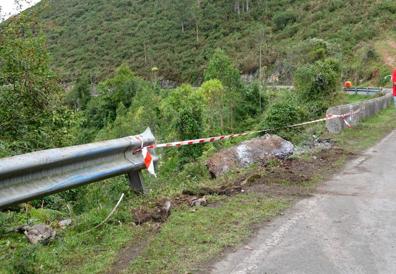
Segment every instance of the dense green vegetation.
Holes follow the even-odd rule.
[[[24,17],[0,31],[0,157],[39,149],[72,144],[73,134],[69,131],[74,123],[73,112],[64,107],[61,98],[63,92],[57,78],[49,67],[49,57],[45,45],[45,38],[41,35],[35,35],[31,25],[26,23]]]
[[[244,85],[232,60],[221,49],[217,49],[209,60],[204,82],[199,88],[186,84],[172,90],[163,90],[154,82],[147,82],[134,74],[127,65],[121,65],[112,76],[98,83],[96,96],[88,96],[91,87],[85,76],[81,77],[71,92],[64,97],[53,89],[48,90],[47,97],[56,99],[46,101],[51,115],[40,116],[37,131],[30,131],[37,140],[49,136],[51,142],[42,145],[30,142],[29,135],[11,135],[19,141],[29,143],[23,150],[11,150],[2,152],[9,155],[34,149],[120,137],[139,133],[150,125],[159,140],[181,140],[271,126],[282,127],[303,119],[311,119],[323,113],[310,111],[311,101],[322,102],[328,106],[334,103],[337,98],[340,73],[335,60],[325,58],[309,65],[297,75],[296,82],[304,82],[295,93],[283,92],[272,93],[259,83]],[[20,273],[38,272],[41,266],[49,272],[62,270],[65,264],[73,264],[84,256],[93,255],[96,249],[106,248],[111,252],[118,250],[128,239],[149,236],[147,229],[112,224],[85,235],[86,231],[101,222],[121,193],[127,193],[127,202],[116,215],[118,222],[129,224],[133,221],[129,209],[155,202],[160,197],[174,197],[187,187],[196,188],[198,184],[213,184],[204,165],[208,155],[220,148],[241,140],[232,140],[224,143],[192,146],[171,150],[159,151],[162,157],[158,178],[147,178],[146,182],[152,190],[148,196],[138,197],[130,192],[125,178],[116,178],[102,184],[96,184],[53,195],[25,204],[19,209],[0,213],[0,232],[5,235],[13,226],[44,222],[56,226],[56,221],[65,216],[71,216],[75,223],[71,231],[60,234],[58,242],[49,245],[29,246],[23,236],[13,233],[0,239],[0,243],[6,247],[0,255],[2,259],[10,262],[5,271]],[[267,199],[262,203],[254,195],[241,198],[246,204],[249,214],[236,215],[212,233],[218,233],[224,229],[231,229],[230,235],[224,234],[211,252],[216,253],[230,243],[234,244],[249,233],[235,234],[239,227],[245,229],[259,218],[268,218],[285,206],[283,199]],[[24,78],[18,77],[19,67],[11,67],[9,72],[2,72],[5,87],[18,85],[7,78],[8,74],[16,77],[17,83]],[[19,97],[28,104],[37,96],[34,92],[42,82],[38,81],[26,86],[27,97]],[[223,211],[211,210],[201,213],[208,218],[217,214],[230,214],[238,204],[231,201]],[[97,269],[104,269],[114,254],[105,252],[94,260]],[[50,73],[49,67],[45,64],[38,70],[28,70],[33,79],[41,79],[42,73]],[[44,44],[37,44],[31,56],[35,60],[46,53]],[[293,140],[301,139],[301,135],[294,131],[281,131],[281,135]],[[57,113],[70,124],[61,123],[47,132],[47,125],[53,125]],[[22,44],[42,38],[28,36],[19,38]],[[48,256],[48,252],[62,252],[69,250],[57,259]],[[13,139],[2,138],[2,145],[12,147]],[[57,131],[73,133],[73,137],[64,142],[64,136]],[[33,124],[30,120],[16,120],[21,127]],[[15,110],[4,108],[4,117],[10,117]],[[245,221],[233,226],[232,221],[244,216]],[[206,249],[206,244],[194,247],[195,252]],[[1,93],[0,101],[8,99],[8,93]],[[49,77],[43,83],[58,83]],[[153,264],[153,270],[162,264],[159,260]],[[3,134],[17,134],[12,130],[5,130]],[[14,48],[4,48],[5,52],[15,52]],[[105,235],[109,230],[116,239]],[[321,72],[313,78],[312,71]],[[17,96],[19,90],[14,90],[11,94]],[[79,240],[83,240],[85,246],[83,250]],[[305,96],[314,92],[315,98]],[[137,261],[137,268],[142,268],[141,262]],[[46,114],[46,108],[42,107],[41,113]],[[293,112],[285,111],[283,107],[290,108]],[[195,227],[188,226],[184,229],[191,230]],[[4,61],[10,55],[3,54]],[[209,231],[205,237],[211,238]],[[28,108],[26,115],[33,110]],[[182,211],[180,216],[186,216]],[[201,225],[199,220],[196,225]]]
[[[262,1],[256,0],[234,1],[153,1],[124,0],[116,1],[47,1],[43,0],[38,6],[0,25],[0,156],[8,156],[40,149],[78,144],[138,134],[148,127],[152,129],[158,141],[182,140],[255,129],[267,129],[297,143],[314,134],[322,134],[322,127],[286,130],[287,125],[321,117],[327,108],[343,100],[340,88],[341,79],[347,75],[358,81],[379,81],[389,70],[380,65],[380,57],[369,41],[377,36],[375,28],[385,29],[394,16],[389,10],[396,9],[392,1],[377,3],[354,1]],[[162,197],[174,197],[186,188],[224,183],[228,179],[210,180],[204,162],[215,151],[242,140],[238,139],[219,143],[184,147],[177,149],[158,151],[161,157],[158,178],[147,177],[146,182],[151,191],[146,197],[139,197],[129,191],[126,179],[121,177],[46,197],[0,213],[0,261],[10,262],[3,270],[14,273],[59,272],[66,266],[69,272],[78,272],[87,258],[94,257],[93,262],[86,265],[84,272],[104,271],[117,251],[129,240],[149,237],[152,228],[134,226],[130,209],[153,203]],[[273,215],[287,204],[283,199],[242,195],[233,200],[225,200],[223,210],[205,209],[197,213],[198,221],[185,209],[178,209],[161,235],[133,267],[138,272],[144,267],[146,258],[153,254],[162,260],[150,262],[152,269],[158,270],[164,262],[156,248],[169,240],[169,234],[175,231],[181,235],[176,251],[168,270],[175,271],[189,237],[182,233],[188,233],[203,242],[190,250],[205,254],[195,257],[204,259],[248,235],[248,225]],[[6,232],[18,225],[44,222],[56,226],[57,220],[70,216],[74,223],[71,229],[60,233],[56,241],[47,245],[30,246],[21,235]],[[272,76],[294,84],[295,91],[272,91],[259,80],[246,83],[241,80],[241,73],[254,73],[262,80]],[[126,193],[126,200],[110,222],[88,234],[84,234],[104,219],[122,193]],[[181,83],[176,89],[162,89],[159,79],[169,79]],[[240,202],[245,203],[246,213],[233,214]],[[209,231],[211,218],[217,218],[218,224]],[[197,235],[196,227],[205,227],[206,234]],[[215,240],[213,234],[218,234],[225,229],[231,230]],[[206,254],[207,242],[216,243]],[[229,216],[229,222],[222,222],[222,216]],[[236,234],[239,228],[244,229],[244,235]],[[180,226],[186,219],[191,225]],[[211,200],[221,199],[211,194]],[[63,83],[71,90],[64,91]]]
[[[53,57],[52,64],[64,81],[73,83],[82,73],[87,75],[90,81],[96,83],[105,78],[124,62],[139,75],[152,80],[155,76],[151,69],[155,66],[159,68],[158,77],[178,82],[201,83],[209,59],[216,48],[221,47],[234,60],[241,73],[255,73],[263,79],[273,75],[283,82],[291,82],[292,76],[297,67],[302,64],[320,59],[323,55],[334,54],[340,58],[345,68],[344,74],[355,83],[369,81],[379,81],[386,67],[382,66],[381,58],[372,41],[376,39],[383,39],[386,34],[394,31],[393,23],[396,17],[396,3],[391,0],[378,1],[306,0],[220,0],[216,1],[200,0],[144,0],[89,0],[85,1],[71,0],[66,1],[44,0],[32,11],[39,11],[40,20],[44,23],[49,43],[49,49]]]

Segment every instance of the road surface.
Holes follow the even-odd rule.
[[[230,254],[223,260],[214,265],[213,273],[392,273],[396,273],[396,130],[357,159],[349,163],[341,173],[319,187],[318,193],[312,197],[300,201],[293,208],[258,232],[256,236],[245,247]]]

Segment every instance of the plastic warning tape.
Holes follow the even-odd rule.
[[[260,133],[283,129],[298,127],[306,125],[311,124],[317,123],[329,120],[341,118],[348,127],[352,127],[351,126],[346,119],[359,112],[360,110],[341,115],[328,115],[324,118],[319,119],[301,123],[291,125],[279,128],[270,129],[266,129],[253,131],[249,131],[241,133],[225,135],[190,140],[170,142],[171,143],[154,144],[146,147],[150,149],[161,148],[180,147],[182,146],[199,144],[215,142],[234,138]]]
[[[150,149],[160,148],[179,147],[183,146],[215,142],[254,134],[272,131],[282,129],[293,128],[302,126],[310,124],[318,123],[324,121],[335,119],[342,119],[345,124],[349,127],[352,127],[350,123],[347,120],[347,118],[352,116],[360,111],[360,108],[356,111],[341,115],[328,115],[324,118],[296,124],[279,128],[273,129],[266,129],[254,131],[249,131],[241,133],[235,134],[224,135],[212,137],[204,138],[182,141],[170,142],[172,143],[155,144],[143,147],[143,139],[139,136],[135,137],[141,141],[142,145],[135,153],[141,151],[144,161],[144,163],[149,173],[156,176],[154,167],[153,158],[149,150]]]

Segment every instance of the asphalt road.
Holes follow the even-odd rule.
[[[357,159],[347,164],[344,170],[320,187],[317,194],[312,197],[300,201],[284,215],[278,218],[260,230],[255,237],[245,246],[235,252],[230,254],[223,260],[214,265],[213,273],[392,273],[396,273],[396,130]]]

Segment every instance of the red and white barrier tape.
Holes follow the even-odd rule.
[[[149,173],[155,176],[156,178],[156,175],[154,165],[153,158],[150,152],[149,152],[147,147],[145,147],[142,149],[142,153],[144,160],[145,165]]]
[[[277,130],[297,127],[329,120],[341,118],[348,128],[352,128],[351,124],[347,120],[347,118],[352,116],[360,111],[360,109],[356,110],[356,111],[341,115],[328,115],[324,118],[296,124],[275,129],[268,129],[253,131],[249,131],[241,133],[235,134],[226,135],[204,138],[189,140],[172,142],[170,143],[155,144],[143,147],[143,139],[139,136],[136,137],[142,142],[142,147],[135,152],[142,151],[143,156],[146,168],[150,174],[156,176],[153,162],[153,158],[148,149],[176,147],[214,142],[224,140],[255,134],[265,132]]]

